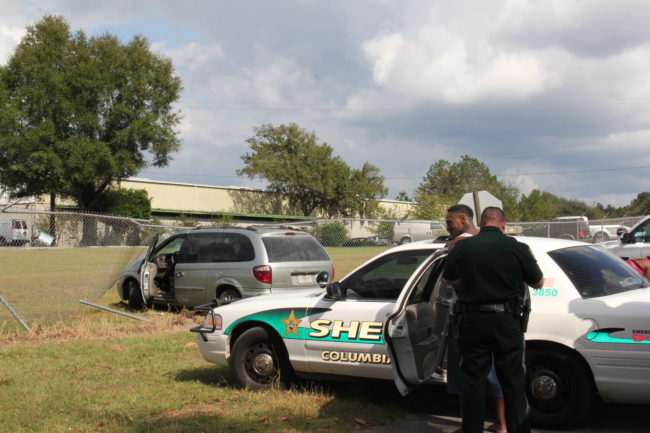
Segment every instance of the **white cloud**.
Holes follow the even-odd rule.
[[[176,69],[183,69],[190,73],[194,73],[203,70],[203,72],[211,72],[207,69],[216,59],[224,58],[224,50],[222,46],[218,44],[201,44],[194,42],[189,43],[181,47],[169,49],[166,46],[167,44],[163,42],[155,42],[151,44],[152,51],[160,51],[171,58]]]
[[[361,48],[370,64],[375,82],[378,86],[411,99],[438,100],[452,104],[470,104],[483,101],[494,102],[511,102],[524,101],[553,85],[554,77],[532,53],[522,50],[513,50],[498,46],[485,37],[474,37],[443,26],[435,21],[414,29],[407,27],[399,32],[374,37],[363,42]]]
[[[7,26],[0,26],[0,65],[4,65],[13,53],[16,47],[24,35],[26,31],[24,27]]]

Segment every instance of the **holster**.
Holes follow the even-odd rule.
[[[520,320],[520,325],[522,333],[525,333],[527,330],[528,323],[531,310],[531,302],[529,297],[525,299],[521,299],[519,316]]]

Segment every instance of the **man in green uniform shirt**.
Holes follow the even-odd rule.
[[[493,356],[496,372],[502,387],[505,400],[507,429],[509,433],[530,432],[527,414],[527,403],[525,391],[525,373],[523,364],[524,340],[521,324],[520,300],[524,295],[525,283],[534,288],[542,288],[543,275],[528,246],[504,234],[506,223],[504,212],[497,207],[487,207],[481,215],[480,233],[457,244],[448,256],[443,275],[444,279],[455,285],[458,296],[456,311],[459,315],[460,347],[464,385],[462,409],[463,433],[483,432],[485,389],[486,377],[491,366],[491,356]]]

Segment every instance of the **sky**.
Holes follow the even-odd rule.
[[[184,116],[178,130],[183,146],[167,168],[146,168],[137,177],[155,180],[223,186],[264,187],[264,182],[237,176],[236,170],[243,167],[241,156],[250,151],[245,139],[252,137],[256,126],[294,123],[314,133],[352,168],[361,168],[366,161],[380,169],[392,200],[403,190],[411,197],[432,164],[441,159],[456,162],[465,154],[484,162],[499,179],[517,186],[524,195],[536,188],[566,198],[623,207],[641,192],[650,190],[650,25],[650,2],[639,0],[452,0],[294,0],[180,1],[158,0],[33,1],[0,0],[0,66],[5,64],[28,27],[47,14],[64,16],[74,31],[82,29],[90,36],[110,32],[127,44],[137,33],[148,38],[153,51],[170,58],[185,87],[177,104]]]

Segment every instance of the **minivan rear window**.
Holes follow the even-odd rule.
[[[274,235],[261,237],[268,255],[269,262],[315,261],[329,261],[330,258],[325,250],[317,240],[310,236],[298,235]]]
[[[592,246],[580,246],[551,251],[547,253],[560,267],[564,271],[583,298],[592,298],[605,296],[645,287],[649,287],[650,283],[621,259],[600,247]]]

